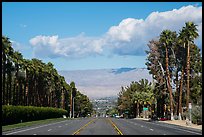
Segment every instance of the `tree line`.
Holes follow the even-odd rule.
[[[143,79],[138,82],[133,82],[127,87],[122,87],[118,97],[118,110],[124,113],[128,109],[129,113],[135,116],[139,116],[139,112],[141,112],[144,104],[158,117],[166,117],[167,111],[170,116],[171,121],[176,117],[180,119],[184,118],[184,110],[185,112],[185,118],[189,120],[188,110],[189,112],[189,103],[197,105],[202,105],[202,59],[201,55],[200,50],[194,41],[199,36],[197,28],[197,25],[192,22],[186,22],[184,27],[178,33],[175,31],[167,30],[163,30],[160,35],[159,38],[151,40],[147,45],[150,49],[146,51],[147,55],[147,61],[145,64],[151,75],[152,75],[153,81],[152,83],[147,80]]]
[[[67,110],[68,112],[73,109],[71,109],[73,101],[73,98],[75,98],[74,104],[79,107],[76,107],[76,115],[80,113],[80,115],[86,115],[92,111],[92,106],[88,97],[84,95],[79,91],[77,89],[74,82],[67,84],[64,77],[58,74],[58,73],[54,66],[51,62],[45,63],[40,60],[36,58],[31,59],[31,60],[23,58],[23,55],[19,52],[14,50],[10,41],[8,37],[2,35],[2,105],[10,105],[19,106],[17,105],[27,106],[48,107],[61,108]],[[81,111],[86,106],[87,108],[86,112]]]

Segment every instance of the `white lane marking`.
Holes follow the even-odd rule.
[[[34,134],[32,135],[36,135],[38,134]]]
[[[60,128],[63,126],[58,126]]]
[[[53,130],[51,129],[47,130],[49,131]]]
[[[153,129],[149,129],[152,131],[153,131]]]
[[[67,122],[67,119],[66,121],[62,121],[50,124],[44,125],[38,127],[30,128],[26,129],[13,132],[6,134],[4,135],[9,135],[17,133],[26,131],[39,128],[47,126],[56,124],[64,122]]]
[[[141,127],[144,127],[142,124]]]
[[[187,130],[183,129],[176,128],[170,127],[172,126],[158,124],[154,123],[150,123],[150,124],[159,125],[157,126],[162,126],[174,129],[179,130],[186,132],[192,133],[200,135],[202,135],[202,133],[199,133]]]

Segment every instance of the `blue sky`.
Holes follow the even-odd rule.
[[[60,3],[54,2],[2,2],[2,33],[10,38],[13,43],[14,49],[20,51],[23,55],[24,58],[30,59],[35,57],[40,59],[44,62],[52,62],[57,70],[73,70],[96,69],[110,68],[131,67],[146,67],[145,64],[146,55],[144,51],[147,50],[147,46],[148,41],[158,36],[163,29],[180,30],[186,21],[194,21],[198,26],[199,33],[201,36],[196,42],[201,49],[202,47],[201,41],[202,33],[202,3],[194,2],[126,2],[58,2]]]

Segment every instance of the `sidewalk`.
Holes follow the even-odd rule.
[[[179,125],[180,126],[193,128],[202,130],[202,125],[193,124],[193,122],[191,125],[187,125],[185,120],[172,120],[174,121],[170,120],[166,120],[168,121],[158,121],[161,122],[170,124]]]
[[[191,128],[198,129],[202,130],[202,125],[193,124],[192,122],[191,126],[186,124],[186,121],[184,120],[172,120],[174,121],[170,120],[165,120],[167,121],[159,121],[157,122],[170,124],[177,125],[184,127],[188,127]],[[150,119],[142,118],[133,118],[136,119],[147,121],[150,121]]]

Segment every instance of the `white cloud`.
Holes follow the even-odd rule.
[[[35,46],[38,45],[46,45],[44,46],[48,45],[51,46],[55,46],[59,44],[57,41],[58,41],[58,35],[54,36],[44,36],[40,35],[35,37],[31,39],[30,38],[30,43]]]
[[[73,58],[80,58],[91,54],[93,55],[97,54],[101,54],[103,50],[102,47],[104,39],[93,37],[86,37],[83,33],[75,37],[72,37],[60,39],[59,40],[58,35],[52,36],[44,36],[40,35],[35,37],[30,40],[30,44],[33,45],[35,54],[37,57],[38,55],[46,57],[46,56],[50,57],[54,57],[61,56]],[[44,54],[45,50],[47,52]]]
[[[25,24],[20,24],[19,26],[22,28],[26,28],[28,26]]]
[[[193,21],[194,23],[198,25],[198,29],[200,36],[201,39],[202,35],[202,7],[195,7],[190,5],[190,6],[183,7],[179,9],[173,9],[172,11],[158,12],[152,12],[145,20],[141,19],[128,18],[121,21],[118,26],[115,26],[111,27],[107,33],[110,39],[107,43],[110,45],[113,52],[120,55],[134,55],[145,54],[144,49],[147,48],[147,44],[150,40],[155,38],[159,36],[162,30],[167,29],[168,29],[179,32],[179,31],[185,24],[185,22],[189,21]],[[201,40],[199,40],[197,44],[201,47]]]
[[[118,24],[120,25],[116,26],[112,26],[107,33],[108,36],[110,36],[111,40],[116,41],[121,41],[130,42],[132,37],[134,34],[136,29],[140,29],[138,27],[138,25],[143,24],[144,21],[142,19],[138,20],[133,18],[128,18],[123,20]]]
[[[145,49],[147,49],[147,44],[150,40],[155,38],[159,36],[162,30],[167,29],[179,32],[180,29],[184,26],[186,21],[192,21],[198,25],[198,29],[200,37],[196,40],[196,44],[201,48],[202,44],[201,45],[202,31],[202,7],[197,7],[189,5],[190,6],[182,7],[179,9],[174,9],[170,11],[160,12],[152,12],[146,19],[142,19],[128,18],[121,21],[118,25],[110,27],[108,31],[104,35],[100,37],[91,37],[87,36],[83,33],[75,37],[62,38],[58,38],[58,36],[44,36],[40,35],[35,37],[30,40],[31,45],[33,45],[34,49],[35,55],[43,54],[43,56],[54,57],[61,56],[75,58],[82,58],[91,55],[100,55],[104,53],[105,49],[109,50],[111,53],[121,55],[145,55]],[[44,55],[44,50],[46,52]]]

